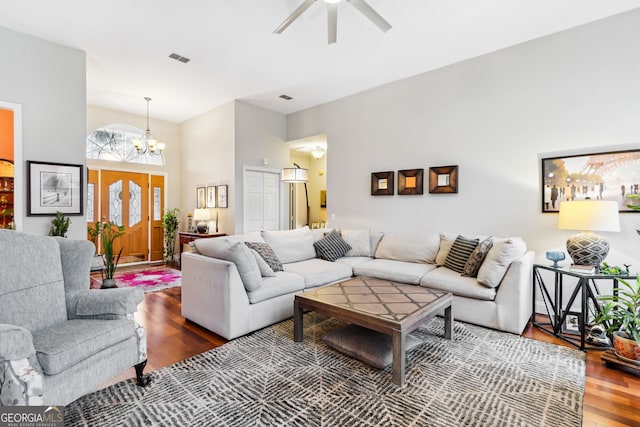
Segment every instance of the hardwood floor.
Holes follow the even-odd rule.
[[[135,316],[148,331],[148,362],[146,372],[163,367],[224,344],[226,340],[191,322],[184,319],[181,314],[181,287],[145,294],[145,298]],[[605,426],[640,426],[640,377],[625,371],[607,368],[600,359],[601,351],[589,351],[587,357],[585,395],[583,405],[583,427]],[[567,345],[562,341],[528,324],[522,335],[529,338],[561,345]],[[132,368],[105,385],[136,376]]]

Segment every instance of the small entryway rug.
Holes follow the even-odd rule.
[[[581,425],[585,378],[585,353],[576,350],[455,321],[453,341],[444,339],[443,319],[436,318],[411,333],[423,343],[407,354],[406,384],[402,388],[391,383],[391,369],[378,370],[329,348],[319,337],[345,324],[312,311],[304,316],[304,342],[297,343],[292,340],[293,323],[291,319],[234,340],[220,347],[150,373],[151,383],[147,388],[138,387],[133,380],[124,381],[85,396],[65,407],[65,426],[157,425],[163,426],[512,426],[577,427]]]
[[[171,268],[163,266],[152,267],[142,270],[132,271],[115,274],[116,283],[118,287],[133,287],[138,288],[146,292],[153,292],[174,287],[181,286],[181,271]]]

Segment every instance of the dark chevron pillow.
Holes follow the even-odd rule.
[[[352,248],[339,234],[336,230],[333,230],[317,241],[313,244],[319,257],[322,259],[332,262],[346,254]]]
[[[255,242],[245,242],[246,245],[251,249],[255,250],[265,261],[274,272],[283,271],[283,266],[281,262],[271,247],[267,243]]]
[[[445,260],[444,266],[459,273],[463,272],[465,265],[471,254],[478,245],[480,239],[468,239],[459,235],[456,238]]]

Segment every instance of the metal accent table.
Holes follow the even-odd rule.
[[[356,277],[346,281],[296,295],[294,302],[294,341],[299,342],[303,341],[303,312],[305,308],[329,315],[348,322],[392,336],[393,346],[392,379],[395,384],[402,386],[405,380],[405,368],[406,360],[405,353],[406,335],[433,317],[444,309],[445,319],[445,339],[452,339],[453,331],[453,319],[451,307],[453,296],[447,292],[385,280],[365,277]]]
[[[635,279],[635,276],[625,275],[610,275],[597,272],[591,274],[570,270],[569,266],[555,268],[549,265],[533,264],[532,310],[531,323],[540,329],[555,336],[572,345],[584,351],[591,349],[605,350],[609,347],[586,345],[586,326],[588,319],[589,300],[591,301],[595,310],[600,313],[600,305],[597,298],[601,293],[595,280],[613,280],[613,295],[617,296],[618,279]],[[578,335],[572,335],[562,330],[571,307],[578,296],[580,292],[580,312],[578,316]],[[536,320],[535,300],[536,284],[540,290],[549,318],[549,322],[540,322]],[[541,269],[554,272],[553,297],[549,292],[540,273]],[[569,288],[570,296],[566,304],[562,304],[565,288],[564,277],[575,277],[577,281],[573,288]]]

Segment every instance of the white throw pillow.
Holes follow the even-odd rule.
[[[300,229],[276,231],[262,231],[262,236],[266,243],[270,245],[273,250],[280,261],[284,264],[311,259],[316,257],[316,252],[313,245],[314,241],[313,234],[309,228],[306,226]]]
[[[488,287],[494,288],[498,286],[502,280],[508,268],[512,262],[521,256],[526,252],[526,243],[519,237],[503,239],[493,237],[493,244],[480,268],[478,272],[478,282]]]
[[[373,257],[376,251],[378,246],[384,235],[384,233],[382,232],[379,232],[375,233],[371,233],[370,240],[370,246],[371,250],[369,256]]]
[[[438,266],[444,266],[446,258],[457,236],[453,235],[449,235],[441,234],[439,238],[439,249],[436,257],[435,264]]]
[[[260,254],[256,250],[250,249],[251,252],[255,259],[260,272],[262,277],[275,277],[276,275],[272,268],[271,268]]]
[[[235,241],[225,238],[211,238],[207,239],[199,239],[194,242],[199,254],[232,262],[235,264],[246,290],[251,291],[255,290],[262,285],[262,276],[256,261],[251,251],[243,242]]]
[[[425,236],[420,234],[407,235],[391,233],[387,233],[383,237],[376,250],[375,257],[378,258],[421,263],[434,263],[435,261],[439,246],[439,236],[435,234]]]
[[[340,233],[342,237],[352,248],[344,255],[348,257],[359,256],[371,256],[371,247],[370,234],[369,230],[346,230],[342,229]]]

